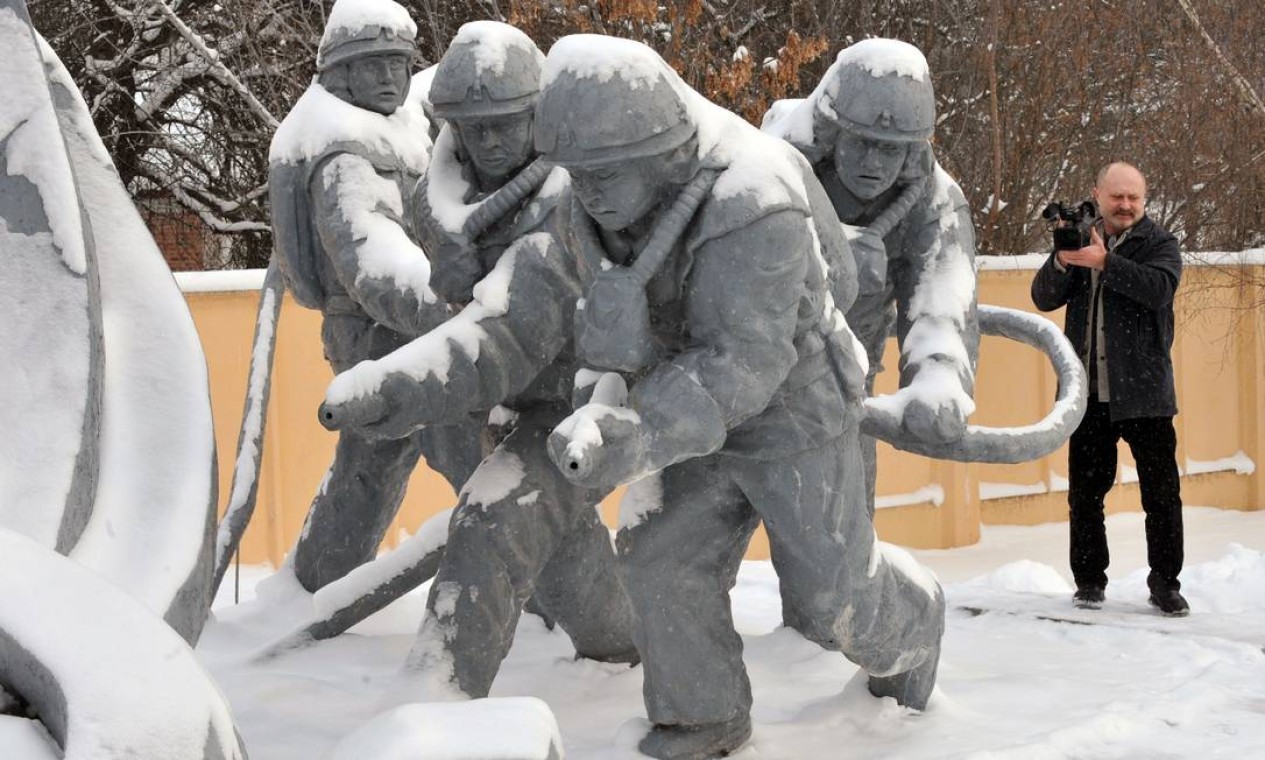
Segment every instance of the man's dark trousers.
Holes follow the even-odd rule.
[[[1104,518],[1104,499],[1113,484],[1117,467],[1117,443],[1122,437],[1129,445],[1137,466],[1145,524],[1149,567],[1148,585],[1152,591],[1181,588],[1178,578],[1184,561],[1180,482],[1176,459],[1176,437],[1171,416],[1149,417],[1111,421],[1108,404],[1091,397],[1085,417],[1071,437],[1069,454],[1070,564],[1078,588],[1106,586],[1109,557]]]

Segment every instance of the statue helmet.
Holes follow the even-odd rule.
[[[639,42],[597,35],[570,35],[557,41],[546,58],[542,89],[535,113],[535,147],[548,161],[565,166],[597,165],[665,153],[687,142],[698,129],[688,106],[689,90],[670,66],[650,48]]]
[[[817,108],[820,116],[849,131],[876,139],[906,142],[927,141],[933,133],[936,115],[935,96],[926,57],[915,47],[898,39],[866,39],[844,49],[828,72],[817,95]]]
[[[529,111],[534,107],[540,88],[540,79],[545,56],[528,36],[513,26],[495,21],[476,21],[462,25],[438,64],[429,92],[429,98],[434,114],[442,119],[510,114]]]
[[[411,56],[415,53],[416,26],[405,8],[392,0],[337,0],[330,13],[318,50],[317,70],[323,72],[334,66],[365,55],[395,53]]]

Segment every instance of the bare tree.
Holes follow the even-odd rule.
[[[938,97],[937,156],[968,194],[984,253],[1017,253],[1045,248],[1048,234],[1039,212],[1050,200],[1078,201],[1088,193],[1100,165],[1122,158],[1142,166],[1151,183],[1154,216],[1182,237],[1187,248],[1236,250],[1265,244],[1265,119],[1259,95],[1265,85],[1265,8],[1256,0],[1137,0],[1127,8],[1097,0],[1014,3],[997,0],[868,0],[854,4],[828,0],[402,0],[419,24],[419,66],[436,61],[462,22],[490,17],[519,25],[545,49],[565,33],[594,32],[638,39],[657,49],[696,90],[756,123],[772,100],[808,93],[840,48],[867,36],[897,37],[917,45],[929,58]],[[323,0],[31,0],[31,13],[84,92],[106,144],[134,195],[179,206],[224,245],[226,266],[262,266],[270,252],[265,184],[267,151],[276,119],[285,114],[312,77],[315,52],[331,2]]]

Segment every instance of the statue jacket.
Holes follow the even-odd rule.
[[[1171,349],[1174,338],[1173,298],[1180,282],[1182,263],[1177,239],[1145,215],[1113,250],[1099,279],[1099,294],[1103,307],[1111,420],[1176,415],[1177,407]],[[1055,265],[1055,254],[1051,254],[1032,281],[1031,295],[1036,307],[1045,312],[1066,306],[1065,335],[1083,358],[1089,353],[1088,328],[1094,294],[1091,289],[1091,269],[1071,266],[1062,271]]]
[[[976,309],[975,240],[969,209],[961,189],[938,164],[933,162],[921,194],[909,210],[882,239],[886,257],[886,270],[859,278],[863,285],[856,301],[847,312],[847,321],[867,349],[871,379],[880,371],[885,339],[894,332],[900,347],[900,387],[908,385],[923,363],[933,360],[952,363],[967,394],[973,393],[979,338]],[[841,183],[829,158],[817,164],[817,171],[842,223],[858,228],[872,224],[905,188],[899,184],[869,203],[857,199]]]
[[[743,145],[736,160],[726,155],[745,135],[703,142],[703,169],[718,176],[646,290],[659,355],[652,365],[627,375],[628,402],[657,442],[656,467],[716,452],[771,460],[833,441],[858,419],[864,390],[864,356],[835,303],[848,304],[857,291],[849,246],[808,163],[784,142],[763,136],[734,117],[730,129],[751,130],[757,143]],[[423,422],[436,424],[500,404],[519,411],[569,398],[578,366],[573,329],[577,307],[600,272],[625,264],[612,258],[576,196],[564,185],[556,199],[556,233],[536,231],[514,241],[474,290],[472,303],[446,323],[380,362],[362,365],[336,379],[340,396],[355,397],[354,387],[377,387],[387,375],[400,372],[443,397]]]
[[[431,262],[431,288],[448,303],[463,305],[472,301],[474,285],[490,272],[506,248],[515,240],[531,232],[546,228],[551,220],[557,194],[555,189],[543,194],[540,190],[546,181],[566,182],[565,170],[555,169],[551,172],[531,163],[495,193],[482,193],[477,189],[472,166],[458,154],[452,125],[444,125],[438,136],[429,167],[412,194],[412,216],[417,235]],[[481,206],[495,204],[496,213],[489,214],[473,235],[469,227]]]
[[[278,129],[270,154],[269,177],[276,253],[288,287],[302,305],[322,311],[327,316],[358,317],[410,337],[425,332],[447,317],[447,311],[429,287],[430,266],[421,248],[413,241],[405,216],[405,199],[426,163],[430,146],[424,130],[425,119],[408,103],[389,118],[353,106],[313,83]]]

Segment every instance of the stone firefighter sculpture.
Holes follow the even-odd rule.
[[[847,311],[847,321],[865,347],[868,359],[867,394],[872,394],[875,376],[881,371],[884,346],[893,326],[900,346],[900,389],[887,403],[894,406],[907,435],[933,442],[956,441],[966,431],[966,420],[974,410],[973,392],[979,340],[974,263],[974,233],[966,200],[959,187],[936,162],[929,142],[935,125],[935,100],[927,61],[916,47],[896,40],[869,39],[845,48],[808,99],[781,103],[765,117],[764,130],[789,141],[807,157],[830,198],[839,220],[852,228],[852,247],[857,261],[859,296]],[[875,441],[863,435],[868,505],[874,513]]]
[[[479,383],[505,376],[513,355],[565,352],[574,346],[588,365],[620,374],[578,373],[578,395],[593,396],[550,437],[551,456],[576,487],[598,495],[632,481],[618,538],[621,566],[637,615],[636,641],[645,670],[644,693],[653,728],[640,747],[653,757],[713,757],[731,752],[749,737],[751,694],[727,599],[744,550],[759,520],[765,520],[781,582],[785,621],[822,646],[843,652],[871,673],[870,690],[921,709],[933,687],[943,623],[943,597],[935,581],[876,541],[864,500],[864,480],[855,436],[865,372],[838,308],[856,294],[851,258],[823,191],[803,158],[690,91],[654,52],[638,43],[584,35],[565,38],[551,50],[536,115],[537,145],[547,160],[568,168],[574,185],[557,200],[560,243],[535,235],[517,251],[504,317],[534,327],[529,346],[480,342],[477,352],[453,352],[452,367],[472,366]],[[407,350],[338,378],[326,401],[348,419],[408,416],[436,372]]]
[[[390,0],[340,0],[333,9],[317,55],[318,76],[277,129],[270,152],[270,191],[276,249],[288,289],[301,305],[321,311],[324,354],[336,373],[364,360],[382,356],[435,326],[448,316],[447,308],[428,287],[430,267],[422,250],[411,240],[405,218],[405,199],[427,162],[430,145],[420,108],[406,103],[416,27],[403,8]],[[340,434],[333,462],[312,504],[290,562],[303,587],[313,592],[373,558],[400,503],[409,477],[420,455],[458,489],[482,457],[482,421],[465,418],[400,439],[370,441],[351,429]]]
[[[606,493],[572,485],[550,463],[545,444],[550,431],[567,415],[576,360],[567,348],[570,322],[564,319],[579,293],[578,281],[551,233],[555,205],[568,184],[565,171],[546,172],[536,159],[531,126],[544,56],[522,32],[494,21],[465,24],[439,63],[430,95],[436,114],[445,120],[434,161],[419,190],[424,235],[438,252],[435,283],[452,298],[471,302],[447,323],[394,354],[341,375],[331,388],[330,397],[368,381],[382,389],[346,405],[326,404],[324,421],[331,426],[358,425],[366,436],[391,439],[409,435],[420,425],[441,425],[501,405],[517,414],[512,431],[477,468],[461,493],[421,626],[396,693],[403,700],[487,697],[526,601],[569,634],[579,655],[609,662],[637,662],[632,636],[632,610],[619,578],[610,536],[594,507]]]

